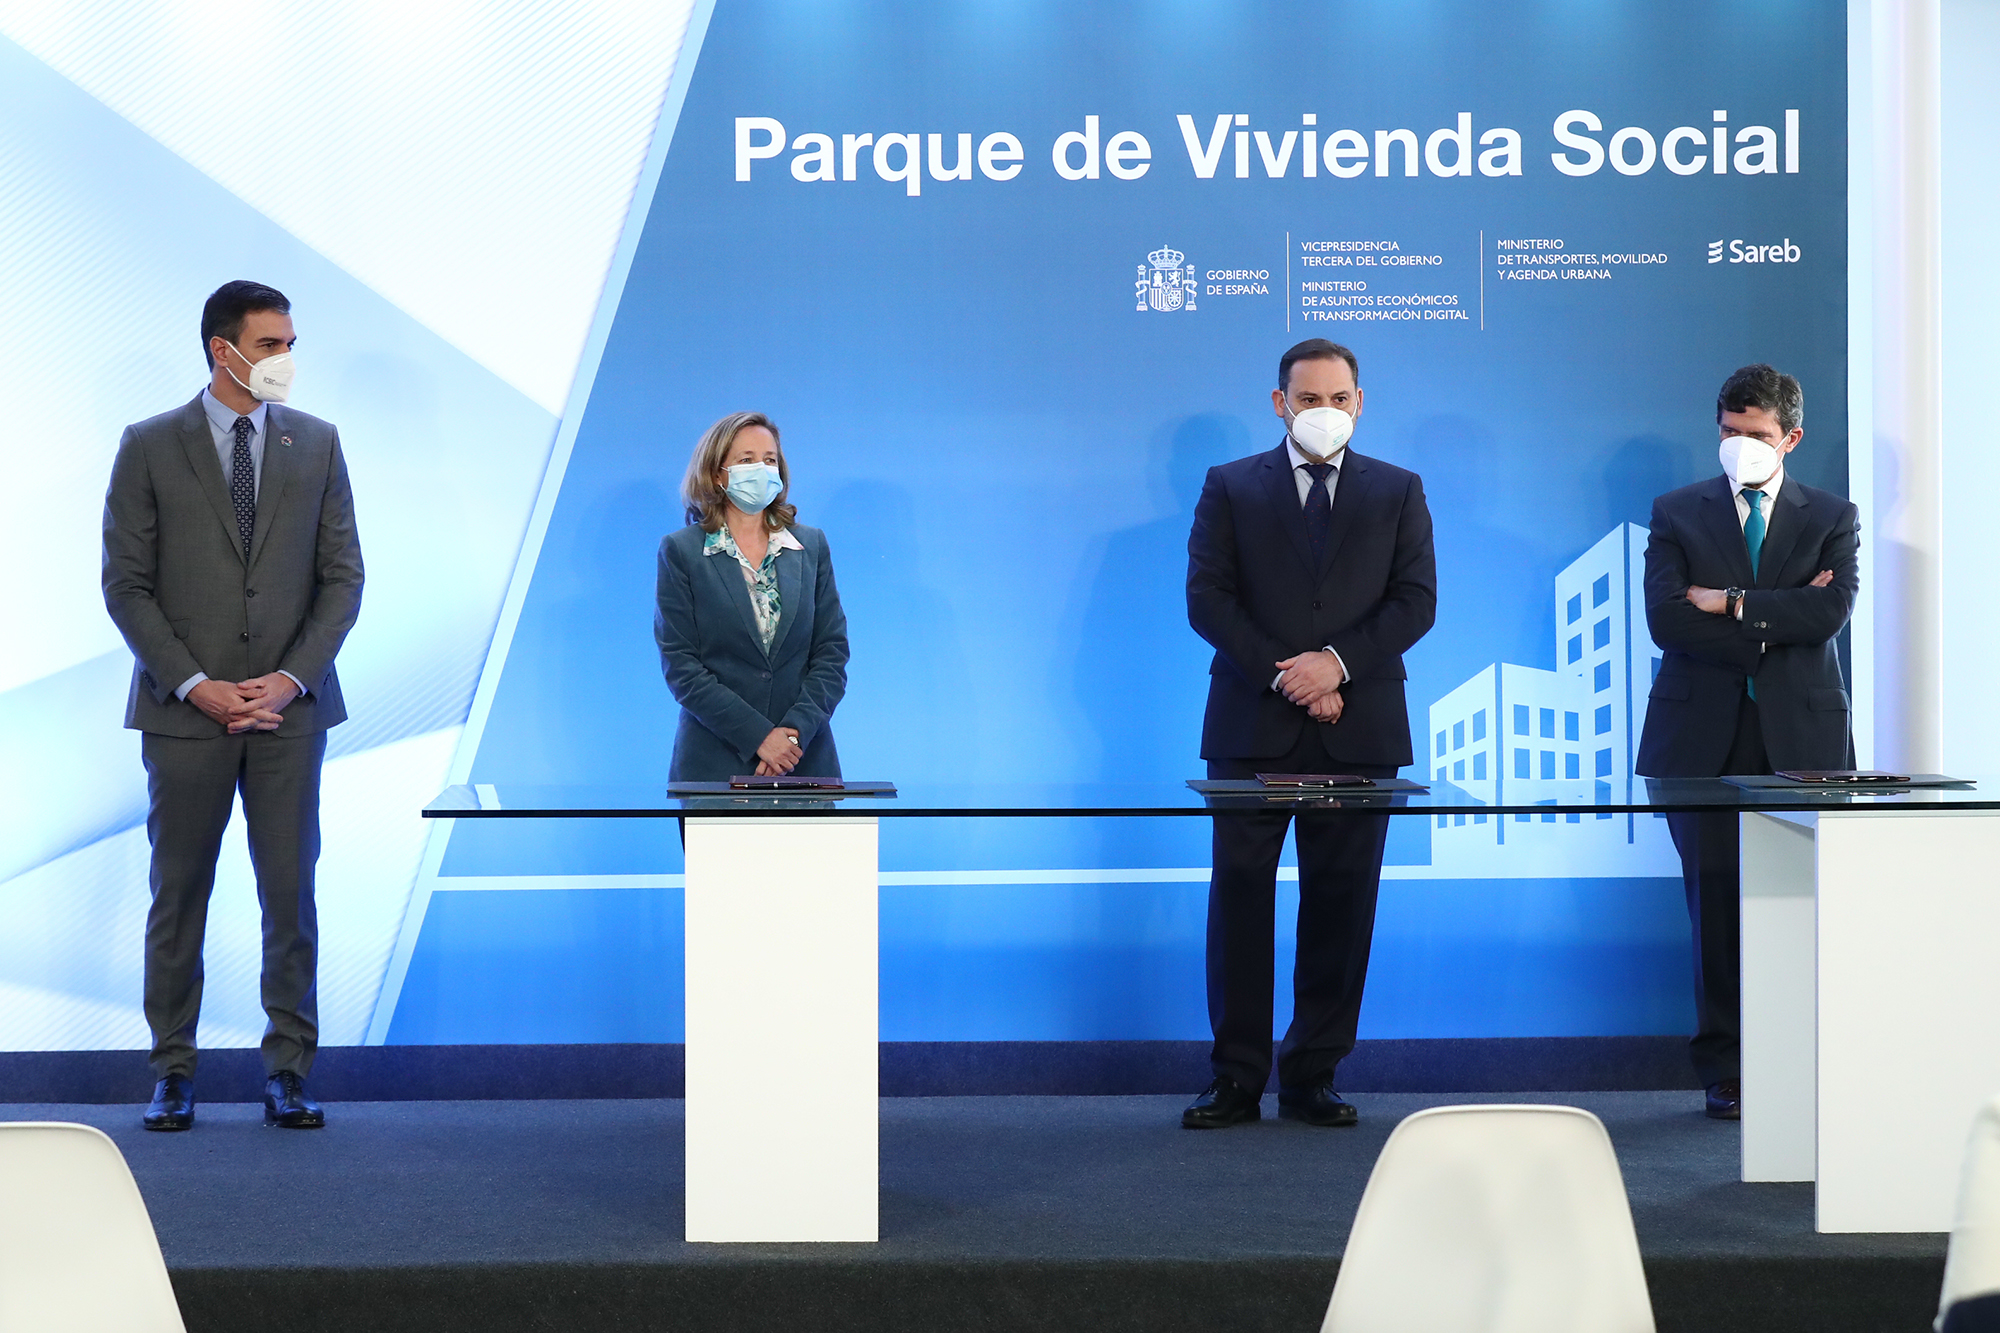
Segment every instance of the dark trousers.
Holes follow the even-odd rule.
[[[1689,1045],[1697,1076],[1705,1086],[1740,1078],[1740,817],[1733,813],[1669,813],[1666,821],[1683,865],[1684,886],[1694,941],[1694,988],[1698,1028]],[[1723,770],[1728,776],[1771,773],[1764,745],[1757,704],[1745,694],[1740,701],[1734,739]]]
[[[1293,982],[1294,1016],[1276,1056],[1280,1087],[1307,1087],[1328,1076],[1354,1047],[1369,957],[1388,815],[1301,812],[1297,828],[1300,897]],[[1214,1041],[1211,1058],[1214,1071],[1256,1094],[1264,1089],[1272,1067],[1276,872],[1292,812],[1281,810],[1268,814],[1214,817],[1213,864],[1207,926],[1207,995]],[[1260,772],[1348,773],[1375,778],[1395,777],[1396,767],[1332,763],[1318,738],[1318,726],[1309,726],[1290,754],[1265,760],[1209,759],[1210,779],[1242,779]]]
[[[197,1061],[196,1033],[204,981],[202,949],[218,854],[237,794],[241,793],[262,918],[261,1000],[269,1021],[261,1046],[266,1071],[308,1073],[317,1047],[315,868],[320,849],[318,806],[325,733],[289,738],[270,733],[191,739],[145,733],[141,750],[148,773],[151,902],[145,936],[144,1009],[154,1040],[150,1059],[156,1076],[193,1076]]]

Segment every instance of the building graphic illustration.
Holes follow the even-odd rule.
[[[1633,789],[1637,745],[1650,688],[1661,657],[1646,628],[1642,582],[1645,528],[1626,522],[1611,531],[1555,577],[1555,669],[1494,662],[1430,705],[1426,752],[1431,776],[1494,804],[1551,803],[1565,796],[1622,799]],[[1432,873],[1450,878],[1678,876],[1680,868],[1663,819],[1655,815],[1581,815],[1553,810],[1543,814],[1437,816],[1431,834]]]

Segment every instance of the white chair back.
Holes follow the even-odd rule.
[[[2000,1097],[1983,1107],[1975,1118],[1964,1159],[1957,1211],[1949,1243],[1936,1328],[1942,1329],[1947,1311],[1959,1300],[2000,1293]]]
[[[1381,1152],[1361,1200],[1321,1333],[1654,1333],[1654,1322],[1631,1215],[1615,1153],[1602,1123],[1589,1112],[1567,1106],[1450,1106],[1420,1112],[1399,1123]]]
[[[120,1150],[100,1131],[78,1123],[0,1122],[0,1333],[186,1333],[145,1204]]]

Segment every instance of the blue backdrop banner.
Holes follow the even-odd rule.
[[[850,777],[1055,780],[1194,777],[1209,652],[1188,628],[1182,591],[1191,509],[1206,468],[1280,442],[1268,397],[1285,347],[1321,335],[1357,351],[1367,403],[1351,447],[1421,473],[1437,520],[1438,626],[1408,658],[1418,771],[1508,801],[1626,789],[1657,651],[1647,636],[1638,585],[1650,498],[1716,472],[1714,393],[1736,366],[1767,360],[1803,379],[1809,414],[1793,477],[1845,493],[1845,10],[1811,3],[1538,4],[798,4],[723,0],[707,29],[573,446],[558,462],[547,534],[523,550],[518,623],[494,644],[464,755],[478,783],[664,781],[676,717],[650,637],[655,547],[682,519],[675,489],[695,438],[724,412],[760,409],[782,426],[801,520],[827,531],[852,629],[851,688],[833,723]],[[1200,820],[885,823],[883,1037],[894,1040],[1189,1038],[1206,1036],[1201,961],[1208,842]],[[1690,1028],[1687,922],[1663,821],[1549,816],[1395,821],[1363,1037],[1670,1033]],[[376,1025],[391,1042],[679,1039],[679,849],[671,825],[471,822],[438,831]]]

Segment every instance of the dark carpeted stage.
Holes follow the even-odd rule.
[[[192,1134],[146,1135],[131,1104],[7,1105],[0,1117],[77,1119],[107,1129],[128,1157],[148,1202],[192,1333],[268,1330],[562,1330],[1317,1329],[1365,1177],[1394,1122],[1416,1109],[1458,1100],[1558,1101],[1590,1108],[1607,1122],[1624,1169],[1661,1331],[1922,1330],[1936,1307],[1944,1237],[1815,1235],[1809,1186],[1739,1184],[1736,1127],[1704,1119],[1698,1092],[1601,1092],[1509,1095],[1357,1094],[1362,1128],[1331,1132],[1274,1120],[1217,1134],[1181,1131],[1176,1120],[1187,1095],[902,1097],[882,1101],[882,1241],[875,1245],[688,1246],[681,1238],[682,1105],[677,1099],[339,1102],[320,1134],[265,1129],[256,1104],[205,1104]],[[809,1117],[812,1090],[777,1083],[742,1095],[793,1097]]]

